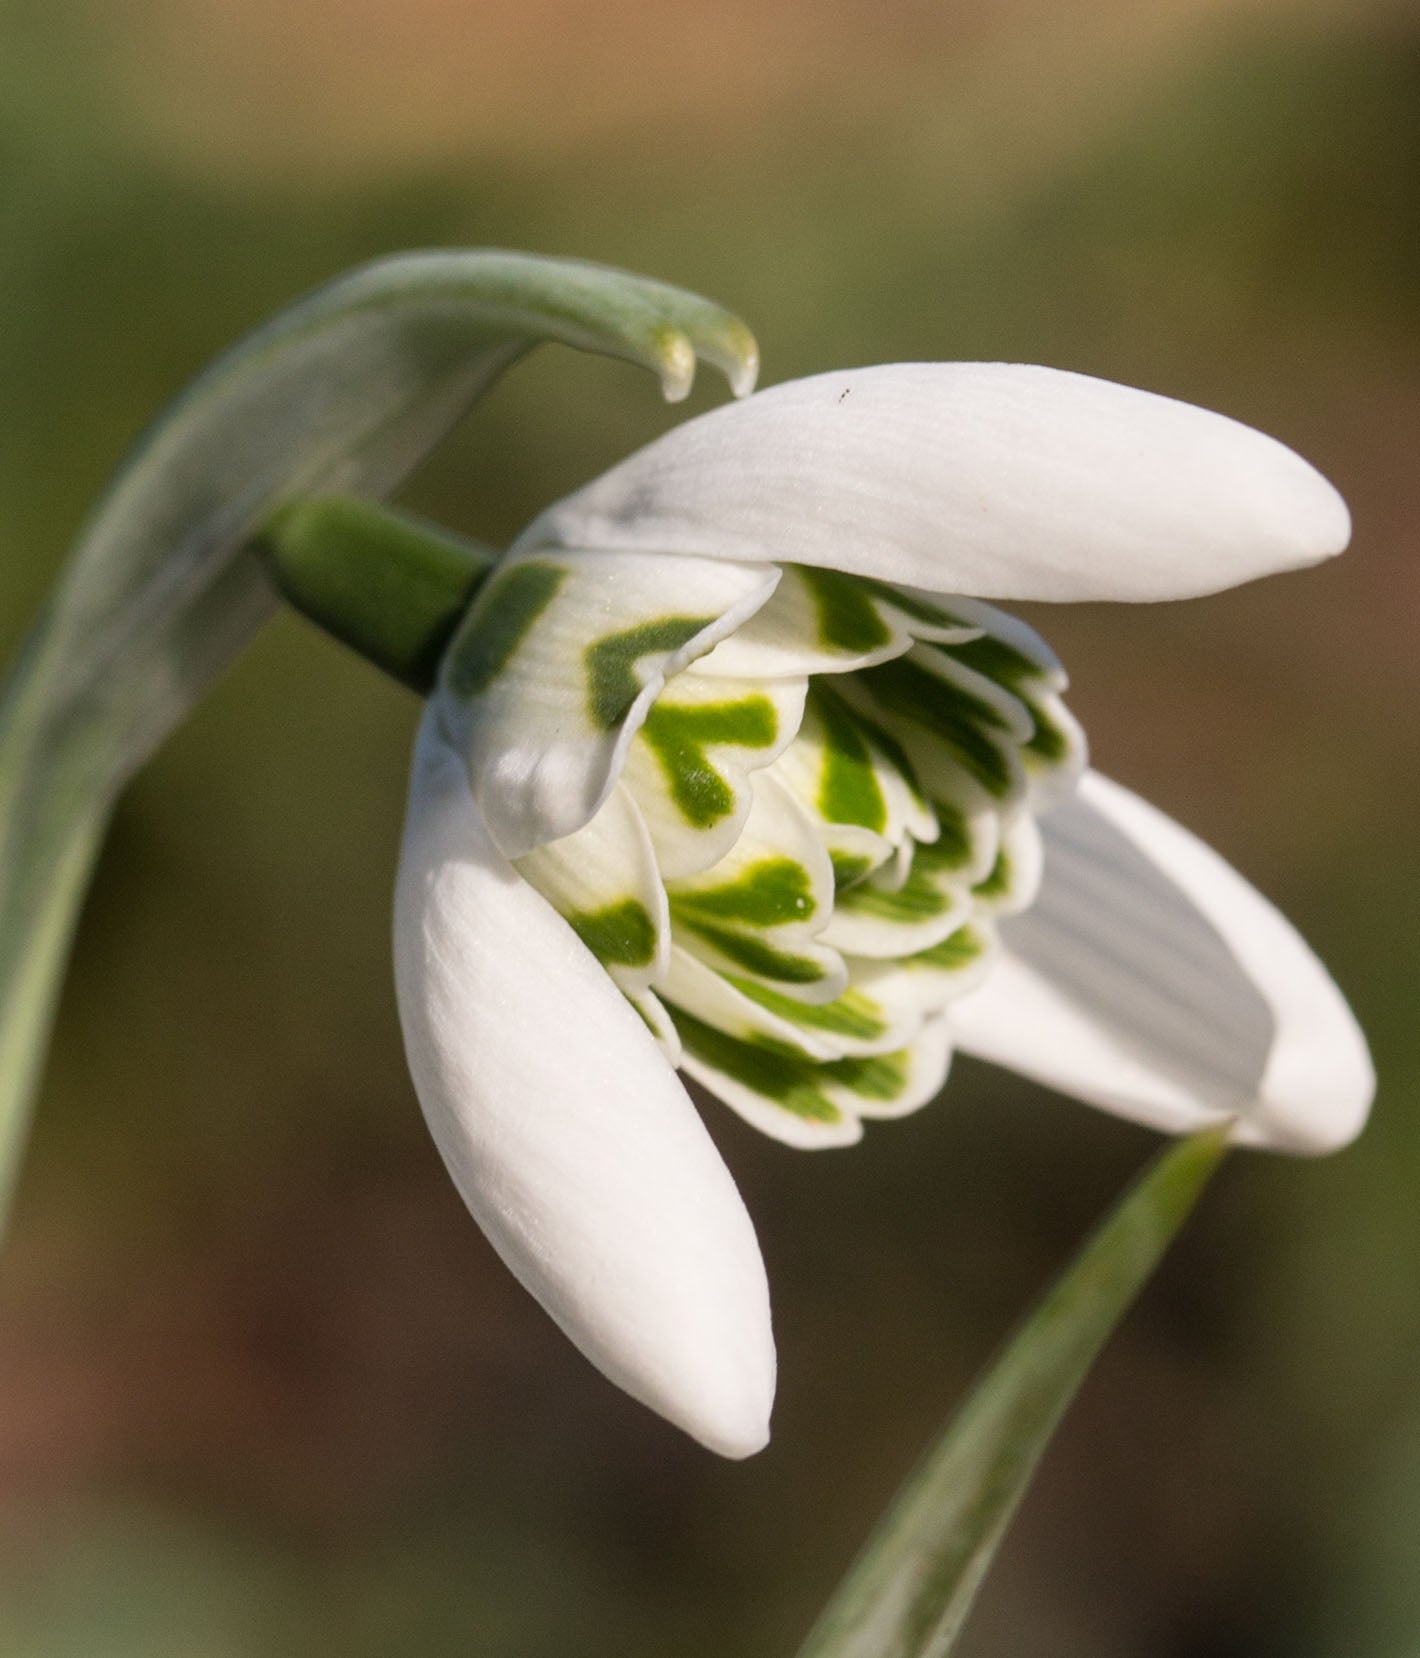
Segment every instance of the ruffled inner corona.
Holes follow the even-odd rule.
[[[517,857],[516,867],[568,920],[632,1002],[669,1058],[759,1128],[795,1146],[842,1145],[860,1137],[862,1119],[909,1113],[940,1091],[950,1062],[949,1004],[989,971],[997,919],[1028,907],[1038,887],[1043,853],[1035,815],[1071,791],[1085,764],[1084,736],[1060,699],[1067,679],[1051,649],[1025,624],[981,602],[935,596],[831,572],[791,566],[734,630],[700,638],[701,655],[661,661],[663,680],[615,751],[604,800],[586,826]],[[694,629],[667,616],[619,653],[603,636],[582,647],[589,669],[624,666],[638,646],[680,648]],[[659,560],[673,575],[691,561]]]

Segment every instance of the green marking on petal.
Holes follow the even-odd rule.
[[[973,886],[972,891],[975,897],[985,900],[992,900],[1006,897],[1011,893],[1015,875],[1013,861],[1004,846],[999,850],[993,868],[984,879]]]
[[[830,691],[818,684],[812,689],[813,706],[824,731],[824,762],[817,805],[826,822],[859,825],[880,834],[886,828],[888,816],[886,799],[873,766],[871,752],[860,724],[846,705]]]
[[[585,648],[585,661],[591,717],[598,730],[613,730],[625,717],[643,687],[635,672],[637,663],[650,653],[674,653],[713,623],[716,617],[669,616],[652,620],[596,640]]]
[[[823,649],[849,654],[868,653],[891,643],[894,634],[877,610],[868,582],[835,571],[805,566],[798,568],[797,573],[812,597],[817,614],[818,643]]]
[[[938,883],[939,868],[934,861],[934,847],[920,844],[915,849],[909,875],[901,887],[894,891],[867,884],[854,887],[843,894],[839,906],[845,913],[865,915],[891,922],[913,922],[927,920],[946,913],[957,900]]]
[[[841,893],[855,886],[875,867],[874,860],[865,856],[836,851],[829,851],[834,877],[836,894]]]
[[[919,782],[916,770],[904,748],[888,730],[853,709],[853,717],[860,729],[900,775],[915,803],[925,813],[930,813],[931,807]]]
[[[569,573],[564,566],[535,560],[493,573],[482,590],[474,613],[451,649],[446,670],[448,688],[455,696],[468,697],[482,693],[498,677],[543,611],[547,608]]]
[[[978,930],[968,925],[959,928],[937,944],[928,949],[903,958],[901,964],[906,968],[921,967],[950,972],[961,971],[975,963],[989,948],[989,939]]]
[[[938,877],[952,874],[959,866],[958,850],[955,844],[950,842],[944,845],[940,836],[937,841],[919,843],[915,846],[913,856],[913,869],[922,875]]]
[[[1010,690],[1018,691],[1020,687],[1041,680],[1041,670],[1038,663],[1000,638],[986,633],[964,644],[941,647],[952,657]]]
[[[995,797],[1007,797],[1017,783],[1010,756],[1015,745],[999,710],[983,699],[929,671],[919,663],[903,657],[862,671],[858,676],[887,711],[917,723],[942,742],[965,769]]]
[[[656,703],[651,707],[641,733],[663,769],[676,804],[688,822],[696,828],[709,828],[735,809],[735,792],[710,762],[705,751],[711,745],[732,745],[748,749],[771,748],[778,736],[778,719],[773,702],[766,696],[758,695],[737,700],[702,704]]]
[[[830,1082],[863,1098],[882,1103],[890,1103],[899,1099],[907,1090],[911,1080],[910,1056],[906,1049],[896,1053],[878,1056],[845,1058],[822,1065],[819,1069]]]
[[[1024,745],[1024,753],[1047,765],[1059,765],[1069,758],[1071,747],[1070,739],[1063,728],[1055,722],[1043,706],[1027,697],[1022,697],[1024,704],[1036,725],[1031,739]]]
[[[784,1110],[811,1121],[833,1124],[843,1122],[844,1113],[825,1096],[816,1078],[833,1067],[819,1067],[776,1046],[739,1041],[675,1008],[671,1012],[686,1053]]]
[[[822,982],[828,975],[824,966],[816,960],[777,949],[760,938],[677,913],[677,907],[672,900],[672,909],[679,921],[723,956],[748,972],[783,983],[807,985]]]
[[[794,859],[780,857],[757,860],[729,882],[671,895],[672,912],[679,918],[707,917],[765,928],[811,919],[816,909],[809,872]]]
[[[605,964],[632,967],[644,967],[654,959],[657,940],[655,922],[640,900],[633,898],[591,911],[569,911],[565,917],[584,944]]]
[[[977,625],[943,608],[939,604],[872,578],[859,578],[859,584],[910,618],[936,628],[965,628]]]
[[[830,1003],[808,1004],[782,995],[754,981],[726,974],[730,983],[744,995],[775,1015],[805,1028],[859,1041],[873,1041],[889,1029],[880,1009],[861,991],[851,989]]]
[[[1039,661],[999,637],[988,634],[966,644],[941,647],[947,655],[996,682],[1016,696],[1031,717],[1035,730],[1022,747],[1022,755],[1030,762],[1050,769],[1069,762],[1075,745],[1071,730],[1052,712],[1050,700],[1043,700],[1040,693],[1051,688],[1053,681]]]
[[[939,827],[939,838],[933,845],[934,853],[938,865],[945,870],[957,870],[971,864],[975,850],[967,814],[957,805],[934,799],[933,804]]]
[[[660,1033],[648,1010],[635,997],[625,997],[629,1005],[653,1037],[659,1038]]]

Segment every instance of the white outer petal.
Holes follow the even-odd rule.
[[[1302,1153],[1333,1151],[1353,1139],[1365,1121],[1376,1083],[1365,1040],[1333,980],[1287,920],[1204,843],[1141,799],[1095,772],[1082,781],[1079,802],[1045,818],[1046,875],[1037,909],[1001,926],[1003,953],[985,984],[950,1008],[957,1046],[1107,1109],[1171,1132],[1185,1132],[1235,1116],[1237,1142]],[[1077,854],[1052,875],[1052,839],[1064,846],[1067,832]],[[1195,1054],[1180,1049],[1191,1030]]]
[[[775,1370],[766,1279],[754,1233],[739,1194],[680,1082],[637,1017],[566,923],[492,846],[473,803],[462,761],[442,740],[431,705],[417,741],[396,897],[395,957],[398,998],[410,1070],[434,1139],[465,1202],[503,1260],[593,1363],[625,1390],[724,1456],[745,1457],[766,1444]]]
[[[1212,592],[1265,574],[1310,564],[1343,549],[1351,531],[1346,506],[1328,481],[1281,443],[1225,417],[1166,397],[1069,372],[1025,364],[889,364],[784,383],[680,425],[542,515],[519,539],[518,549],[558,544],[824,566],[927,589],[988,599],[1158,601]]]

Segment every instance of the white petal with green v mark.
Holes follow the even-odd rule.
[[[822,1061],[894,1052],[910,1043],[923,1021],[921,1001],[899,995],[890,1000],[876,996],[870,988],[861,988],[856,973],[843,994],[827,1003],[805,1003],[752,979],[718,972],[682,948],[672,950],[670,970],[662,988],[663,997],[676,1008],[740,1041],[767,1043],[799,1051],[808,1058]]]
[[[395,945],[398,1000],[411,1071],[430,1129],[460,1192],[499,1255],[590,1359],[616,1383],[711,1447],[731,1456],[746,1456],[765,1444],[775,1371],[765,1278],[756,1242],[737,1190],[679,1081],[638,1016],[571,928],[493,846],[469,792],[462,756],[446,744],[432,710],[424,719],[416,749],[396,900]]]
[[[753,800],[750,772],[769,766],[794,738],[803,715],[807,681],[800,677],[755,682],[702,676],[698,665],[668,681],[627,748],[622,777],[645,817],[662,875],[669,880],[689,876],[709,868],[727,854],[742,831]]]
[[[988,880],[995,871],[1001,849],[1003,819],[1011,820],[1030,804],[1022,746],[999,733],[988,740],[1002,776],[1008,779],[1004,792],[994,794],[928,724],[897,715],[877,701],[869,688],[849,683],[846,699],[856,719],[880,741],[891,741],[899,772],[911,779],[914,793],[924,804],[929,828],[913,831],[916,838],[931,842],[936,847],[935,862],[938,876],[966,889]],[[900,884],[900,879],[882,874],[879,886]],[[931,690],[931,681],[914,689],[927,696]],[[942,721],[959,720],[943,709]]]
[[[627,994],[646,991],[665,974],[670,948],[669,914],[665,891],[647,830],[630,792],[618,785],[588,825],[570,835],[539,847],[517,860],[515,867],[559,912]]]
[[[978,638],[949,646],[948,655],[987,676],[1021,700],[1035,728],[1020,752],[1038,809],[1068,797],[1087,765],[1087,743],[1083,730],[1061,697],[1069,679],[1050,646],[1024,622],[991,606],[975,601],[958,601],[955,608],[980,624],[982,631]]]
[[[741,1041],[767,1043],[798,1051],[805,1059],[824,1060],[841,1057],[831,1043],[798,1024],[772,1012],[751,997],[726,974],[707,965],[683,946],[672,948],[668,971],[660,991],[676,1015],[682,1012]],[[755,981],[745,979],[740,983],[756,989]],[[791,1007],[808,1006],[783,998]]]
[[[1137,796],[1095,773],[1088,773],[1077,797],[1045,818],[1045,876],[1035,905],[1001,926],[1002,956],[985,982],[951,1012],[960,1046],[1087,1101],[1169,1132],[1184,1132],[1234,1118],[1237,1141],[1299,1152],[1323,1152],[1348,1142],[1363,1122],[1374,1088],[1374,1072],[1357,1024],[1329,976],[1289,923],[1213,851]]]
[[[748,618],[769,596],[780,577],[777,568],[711,560],[658,560],[626,554],[580,552],[506,559],[484,585],[443,659],[440,700],[448,736],[464,754],[475,797],[499,849],[514,857],[583,827],[606,797],[631,738],[663,684]]]
[[[702,672],[748,678],[849,672],[905,653],[917,637],[963,642],[976,636],[977,629],[928,596],[903,593],[886,585],[845,575],[833,569],[794,566],[787,569],[772,599],[730,638],[722,642],[702,663]]]
[[[989,640],[994,648],[992,665],[986,670],[1009,686],[1017,682],[1037,683],[1051,690],[1062,691],[1068,687],[1068,675],[1057,653],[1034,628],[1017,616],[979,599],[955,596],[951,602],[953,613],[977,631],[977,637]],[[947,641],[956,644],[974,641]]]
[[[840,891],[856,883],[887,861],[908,838],[931,839],[938,833],[934,814],[916,786],[900,748],[863,720],[828,687],[817,681],[812,684],[798,738],[774,766],[773,773],[809,815],[830,856]]]
[[[887,364],[788,382],[684,423],[543,514],[520,538],[519,547],[605,547],[818,566],[941,593],[964,593],[987,599],[1154,600],[1198,595],[1318,561],[1344,548],[1351,528],[1343,500],[1322,476],[1281,443],[1221,415],[1133,388],[1054,369],[1012,363]]]
[[[988,875],[972,886],[973,914],[980,918],[1005,916],[1019,913],[1030,907],[1038,892],[1042,877],[1044,857],[1041,828],[1032,814],[1021,812],[1008,819],[1002,827],[996,859]]]
[[[996,868],[1001,849],[1002,835],[1001,816],[987,795],[961,769],[944,756],[931,752],[930,745],[907,734],[903,747],[931,781],[933,812],[939,829],[933,842],[934,858],[944,877],[949,874],[964,886],[973,888],[990,877]]]
[[[768,1012],[801,1032],[810,1032],[832,1048],[832,1057],[866,1057],[893,1053],[911,1044],[921,1029],[925,1009],[920,999],[881,993],[872,973],[877,964],[848,958],[849,982],[843,994],[825,1004],[801,1003],[748,979],[734,981],[746,996]]]
[[[970,892],[961,882],[952,854],[939,852],[935,843],[923,843],[911,848],[911,860],[906,879],[899,885],[890,876],[881,882],[875,875],[839,894],[831,920],[821,935],[824,943],[845,953],[878,959],[890,959],[927,950],[949,936],[970,919],[973,909]]]
[[[837,951],[823,948],[817,938],[833,908],[833,869],[805,814],[784,790],[766,776],[759,778],[743,832],[727,856],[702,874],[667,884],[675,942],[721,970],[759,980],[794,997],[817,1002],[833,1000],[846,986],[846,969]]]
[[[890,722],[896,732],[906,725],[908,735],[931,744],[972,779],[1003,810],[1025,796],[1026,776],[1020,750],[1035,735],[1035,723],[1021,700],[996,682],[952,657],[942,646],[918,645],[906,656],[867,670],[846,683],[849,699],[880,723]],[[929,794],[934,792],[930,771],[918,778]]]
[[[949,1066],[952,1042],[944,1019],[928,1019],[910,1046],[890,1054],[815,1064],[780,1046],[738,1040],[683,1013],[677,1019],[683,1042],[683,1068],[756,1128],[791,1146],[814,1148],[852,1144],[862,1137],[861,1118],[904,1115],[926,1103],[942,1088]]]
[[[903,1007],[935,1012],[984,983],[1000,950],[997,932],[992,923],[973,919],[924,951],[891,960],[866,961],[850,958],[851,987],[872,998],[876,1004],[890,1014]]]

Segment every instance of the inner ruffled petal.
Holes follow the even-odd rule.
[[[906,653],[920,634],[891,589],[828,570],[789,566],[771,600],[704,659],[700,670],[709,674],[756,678],[852,672]],[[976,629],[957,623],[951,628],[952,637],[965,640],[975,636]]]
[[[762,775],[755,780],[753,802],[740,837],[722,860],[698,875],[666,883],[675,940],[718,969],[746,976],[808,1001],[828,1001],[842,993],[847,972],[837,951],[824,948],[819,939],[834,912],[833,866],[808,819],[789,794],[770,777]]]
[[[664,978],[670,951],[669,906],[649,834],[630,792],[619,785],[592,820],[573,834],[537,848],[517,861],[516,867],[569,922],[587,947],[602,961],[620,988],[630,996],[646,990]]]
[[[760,1130],[790,1145],[811,1148],[850,1144],[861,1137],[861,1119],[908,1114],[936,1096],[945,1081],[951,1054],[950,1032],[944,1018],[925,1021],[912,1043],[894,1053],[842,1059],[816,1064],[779,1047],[739,1040],[684,1013],[677,1018],[683,1044],[682,1068]]]
[[[708,869],[728,854],[742,834],[755,797],[751,774],[771,765],[792,743],[802,721],[808,682],[803,677],[755,681],[708,677],[692,669],[670,680],[627,747],[621,780],[634,796],[647,823],[663,878],[680,879]]]
[[[445,735],[466,760],[472,792],[503,854],[513,858],[580,829],[599,810],[620,770],[627,746],[664,684],[747,620],[768,599],[779,579],[778,568],[715,560],[558,551],[507,560],[490,576],[445,655],[438,699]]]
[[[983,981],[997,954],[995,919],[1027,909],[1041,881],[1041,839],[1035,815],[1071,792],[1086,760],[1083,736],[1061,700],[1066,675],[1047,645],[1028,626],[988,605],[790,566],[772,595],[692,666],[672,671],[624,746],[619,785],[607,804],[608,818],[519,864],[603,958],[669,1056],[759,1128],[796,1146],[844,1145],[859,1137],[861,1119],[913,1110],[939,1090],[950,1058],[950,1004]],[[617,915],[612,862],[634,856],[636,901],[645,904],[649,869],[661,896],[654,960],[631,968],[582,918],[590,886]]]

